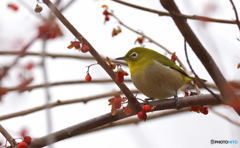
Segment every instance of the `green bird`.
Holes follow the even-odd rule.
[[[152,99],[164,99],[173,96],[178,101],[177,97],[177,93],[178,89],[182,87],[185,84],[189,83],[194,78],[189,76],[182,68],[177,65],[171,60],[165,56],[153,50],[142,47],[131,48],[124,57],[117,58],[116,60],[125,60],[127,63],[130,70],[131,76],[132,81],[138,90],[148,97]],[[178,106],[178,102],[176,102],[176,106]]]

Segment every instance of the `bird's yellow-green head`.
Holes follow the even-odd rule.
[[[132,74],[137,70],[141,70],[143,68],[153,60],[160,54],[156,52],[156,51],[142,47],[137,47],[130,49],[124,57],[117,58],[116,60],[125,60],[127,63],[130,69],[130,71]]]

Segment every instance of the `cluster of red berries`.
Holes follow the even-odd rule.
[[[125,71],[120,67],[119,67],[115,73],[116,73],[116,75],[115,79],[117,83],[122,83],[124,80],[124,76],[128,76],[128,73]]]
[[[205,115],[209,114],[208,113],[208,108],[205,106],[192,106],[188,108],[190,109],[188,110],[193,111],[199,113],[201,113]]]
[[[112,115],[115,115],[117,111],[118,108],[119,110],[122,106],[124,102],[125,103],[127,99],[126,98],[122,98],[119,94],[116,94],[114,97],[109,99],[108,102],[109,100],[109,105],[111,105],[111,111]],[[129,114],[129,108],[126,107],[124,112],[127,114],[127,111]]]
[[[24,65],[22,70],[19,74],[18,76],[21,82],[20,83],[18,86],[18,90],[20,93],[23,92],[28,85],[33,82],[34,78],[32,74],[32,70],[34,67],[35,66],[33,62],[28,62],[28,63]]]
[[[63,34],[59,26],[59,25],[54,22],[50,21],[46,21],[46,22],[38,27],[38,38],[45,39],[54,39],[63,35]]]
[[[32,139],[30,136],[26,136],[24,137],[22,142],[18,143],[17,148],[27,148],[30,143],[31,143]]]
[[[137,117],[141,120],[144,120],[144,122],[147,118],[147,114],[146,113],[151,111],[151,109],[150,105],[146,104],[142,106],[141,111],[139,111],[137,115],[139,116]]]
[[[102,8],[104,8],[103,14],[105,17],[104,22],[106,22],[110,20],[110,16],[111,14],[108,9],[108,6],[106,5],[102,5]]]
[[[70,49],[74,48],[81,51],[81,52],[85,53],[89,51],[90,49],[91,48],[87,45],[83,44],[79,41],[71,41],[67,48]]]

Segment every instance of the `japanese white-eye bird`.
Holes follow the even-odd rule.
[[[177,65],[171,60],[165,56],[153,50],[142,47],[131,48],[124,57],[117,58],[116,60],[125,60],[127,63],[130,70],[131,76],[132,81],[138,90],[148,97],[152,99],[162,99],[167,98],[173,96],[177,99],[177,92],[180,87],[189,82],[194,78],[190,77],[182,68]]]

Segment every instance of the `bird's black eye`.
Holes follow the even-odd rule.
[[[132,58],[137,58],[138,54],[135,52],[134,52],[129,56]]]

